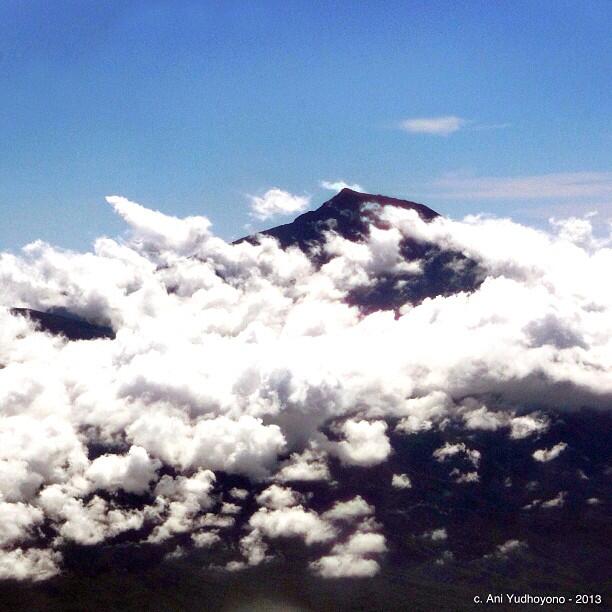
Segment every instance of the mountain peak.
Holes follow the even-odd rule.
[[[305,213],[290,222],[258,233],[276,238],[283,248],[296,245],[307,252],[314,244],[323,241],[323,232],[331,230],[350,240],[360,240],[368,235],[370,226],[377,222],[375,213],[365,205],[374,204],[415,210],[425,221],[429,221],[440,215],[423,204],[382,195],[359,192],[348,188],[344,188],[317,209]],[[256,236],[248,236],[237,241],[247,240],[252,241],[256,240]]]
[[[382,206],[393,206],[408,209],[416,210],[420,216],[426,220],[430,220],[440,215],[426,206],[415,202],[387,196],[379,194],[373,194],[356,191],[347,187],[341,190],[329,200],[323,204],[321,208],[327,208],[331,207],[338,208],[356,208],[368,203],[376,203]]]

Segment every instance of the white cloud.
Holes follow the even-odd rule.
[[[549,426],[548,420],[543,415],[525,415],[512,418],[510,421],[510,428],[511,426],[510,437],[513,439],[523,439],[532,435],[545,432]]]
[[[448,537],[447,532],[445,528],[438,528],[424,534],[422,536],[436,542],[439,541],[445,541]]]
[[[356,183],[352,184],[347,183],[343,180],[329,181],[324,180],[320,182],[320,186],[325,189],[335,192],[338,192],[345,188],[351,189],[351,190],[359,192],[365,192],[362,186]]]
[[[548,462],[558,457],[567,447],[567,443],[561,442],[548,449],[539,449],[533,452],[533,458],[539,462]]]
[[[277,509],[297,505],[299,501],[299,494],[289,488],[282,487],[275,484],[273,484],[259,494],[256,498],[257,503],[261,506],[264,506],[271,509]]]
[[[463,473],[456,468],[451,471],[450,475],[455,477],[455,483],[459,484],[474,483],[479,482],[480,478],[478,472],[474,471]]]
[[[354,577],[370,577],[379,573],[380,567],[377,561],[368,557],[383,553],[387,550],[384,535],[376,533],[356,531],[345,543],[335,545],[332,549],[330,554],[311,564],[311,569],[325,578]]]
[[[567,495],[567,491],[561,491],[558,495],[551,499],[541,503],[541,508],[547,508],[545,509],[562,507],[565,503]]]
[[[282,482],[309,481],[329,481],[331,477],[324,453],[306,449],[302,454],[293,453],[288,461],[283,463],[276,474],[275,478]]]
[[[527,547],[527,543],[516,539],[511,539],[497,546],[495,552],[484,556],[485,558],[490,559],[504,560],[513,555],[515,555],[521,551],[525,550]]]
[[[302,505],[277,509],[261,508],[250,517],[249,525],[269,538],[288,537],[301,537],[307,545],[329,541],[335,537],[336,531],[329,523],[321,518],[313,511],[304,509]]]
[[[451,115],[425,118],[411,118],[403,120],[400,124],[401,129],[411,133],[427,134],[436,135],[447,136],[459,130],[467,124],[467,120],[457,116]]]
[[[480,461],[481,455],[479,451],[474,449],[470,449],[463,443],[457,443],[453,444],[448,442],[434,451],[433,456],[438,462],[444,462],[449,458],[458,455],[462,455],[471,462],[474,467],[478,467]]]
[[[6,551],[0,550],[0,580],[5,580],[9,579],[23,581],[23,580],[36,581],[46,580],[60,573],[59,564],[62,558],[59,552],[42,549],[25,549],[17,548],[11,551]]]
[[[360,496],[357,496],[352,499],[345,502],[336,502],[333,507],[322,515],[323,519],[334,521],[346,521],[350,522],[360,518],[372,515],[374,511],[374,507],[369,504]]]
[[[217,534],[213,532],[205,531],[200,532],[196,532],[191,535],[191,538],[194,544],[198,548],[209,548],[221,542],[221,537]]]
[[[344,465],[357,465],[367,467],[383,462],[391,452],[391,446],[386,434],[387,426],[385,422],[381,421],[370,422],[363,420],[359,421],[347,420],[341,427],[345,439],[335,445],[334,450]]]
[[[111,491],[122,489],[129,493],[143,493],[149,489],[150,482],[156,479],[157,471],[162,465],[160,461],[151,459],[144,448],[132,446],[126,456],[115,455],[104,455],[93,461],[84,474],[92,483],[92,489],[105,489]]]
[[[272,188],[267,191],[261,196],[248,195],[251,211],[253,216],[261,220],[265,220],[278,215],[287,215],[302,211],[308,207],[310,202],[310,197],[295,195],[278,188]]]
[[[411,480],[408,475],[403,473],[401,474],[393,474],[392,479],[392,486],[395,488],[404,489],[411,488],[412,484]]]
[[[233,487],[229,492],[230,496],[238,500],[245,500],[249,495],[249,491],[246,489],[239,488],[237,487]]]

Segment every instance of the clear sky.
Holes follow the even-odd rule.
[[[319,183],[342,180],[363,186],[366,191],[415,199],[454,217],[481,211],[537,222],[551,215],[582,214],[593,209],[604,219],[612,210],[612,4],[609,0],[462,2],[409,1],[397,2],[179,2],[3,0],[0,9],[0,249],[14,249],[38,237],[69,248],[84,248],[98,235],[123,231],[103,197],[115,193],[171,214],[205,214],[225,239],[243,235],[247,222],[258,228],[284,221],[282,217],[263,220],[249,216],[250,194],[259,197],[273,187],[304,198],[313,208],[333,194]]]

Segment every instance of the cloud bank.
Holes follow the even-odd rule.
[[[98,239],[91,253],[75,253],[35,241],[18,254],[0,254],[0,578],[43,580],[61,571],[63,548],[70,544],[97,544],[128,536],[144,545],[167,545],[186,535],[200,549],[225,545],[236,525],[244,525],[230,570],[264,563],[274,555],[274,542],[287,537],[301,540],[311,556],[310,570],[323,577],[370,576],[379,571],[389,545],[377,520],[377,507],[358,495],[317,508],[291,484],[309,482],[331,487],[330,464],[337,461],[348,470],[368,470],[394,458],[391,434],[406,435],[454,424],[467,432],[503,430],[512,442],[547,430],[546,408],[609,407],[612,396],[612,290],[606,280],[612,265],[611,241],[592,237],[589,220],[557,222],[545,233],[502,219],[471,217],[459,222],[441,218],[426,223],[413,211],[382,206],[379,225],[359,246],[330,233],[324,247],[331,257],[319,266],[297,248],[282,250],[272,238],[230,245],[214,235],[205,217],[176,219],[116,196],[107,199],[131,230],[126,240]],[[477,263],[483,279],[477,290],[405,304],[398,309],[364,314],[346,298],[355,287],[371,287],[403,265],[399,250],[405,237],[423,246],[459,251]],[[43,310],[58,306],[90,321],[113,326],[116,338],[69,342],[36,329],[31,321],[10,311],[15,306]],[[467,442],[443,444],[430,458],[464,487],[478,480],[481,454]],[[412,490],[408,466],[386,484],[397,495]],[[566,447],[544,448],[534,460],[548,463]],[[224,485],[226,475],[242,478],[242,487]],[[563,505],[563,496],[541,503],[547,508]],[[414,264],[409,270],[417,280],[423,269]]]

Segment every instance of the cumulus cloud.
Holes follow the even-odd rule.
[[[382,421],[369,422],[364,420],[359,421],[347,420],[342,426],[341,430],[344,435],[345,439],[336,444],[333,450],[344,464],[368,467],[385,461],[391,452],[391,445],[386,434],[387,424]]]
[[[302,505],[288,507],[272,510],[265,508],[261,508],[250,517],[249,525],[269,538],[288,537],[299,537],[308,545],[328,541],[335,537],[337,531],[328,522],[318,516],[316,512],[305,509]]]
[[[540,507],[545,509],[552,508],[559,508],[563,506],[565,502],[567,495],[567,491],[560,491],[556,497],[547,500],[542,502]]]
[[[423,534],[426,538],[430,539],[435,542],[442,541],[446,540],[448,536],[445,528],[438,528],[424,534]]]
[[[516,539],[511,539],[497,546],[494,552],[485,556],[485,558],[490,559],[505,560],[514,555],[527,548],[527,543]]]
[[[533,452],[533,458],[539,462],[548,462],[558,457],[567,447],[567,443],[561,442],[548,449],[539,449]]]
[[[0,580],[9,579],[22,581],[23,580],[39,581],[48,579],[60,573],[59,564],[62,558],[59,552],[48,550],[31,548],[24,551],[21,547],[10,551],[0,550]]]
[[[37,241],[16,254],[0,253],[0,514],[0,576],[41,579],[59,571],[63,545],[109,542],[120,534],[138,541],[205,548],[225,539],[243,521],[239,546],[242,566],[263,562],[273,554],[273,539],[291,536],[327,549],[310,568],[322,575],[374,575],[385,545],[376,525],[376,511],[356,492],[321,509],[288,487],[326,488],[333,496],[335,469],[359,471],[394,460],[395,437],[440,429],[444,440],[430,458],[448,466],[456,482],[476,482],[481,455],[469,437],[480,431],[498,431],[514,445],[549,430],[548,408],[609,407],[612,396],[612,292],[606,279],[612,266],[610,243],[593,236],[588,220],[571,230],[557,221],[549,231],[536,230],[502,219],[471,217],[459,222],[441,218],[426,223],[413,211],[381,206],[377,228],[358,245],[330,233],[320,249],[328,258],[318,266],[297,248],[281,249],[273,239],[231,245],[216,237],[205,217],[173,218],[115,195],[108,200],[130,228],[122,240],[101,238],[88,253],[68,252]],[[374,292],[380,280],[402,273],[406,282],[425,282],[426,264],[418,254],[407,270],[401,249],[407,239],[424,253],[434,249],[462,253],[477,265],[479,283],[469,290],[400,303],[394,311],[363,312],[349,300],[356,288]],[[72,342],[46,333],[10,309],[15,306],[39,309],[62,308],[91,321],[111,325],[116,337]],[[409,466],[393,466],[384,478],[385,487],[407,487]],[[562,504],[563,497],[541,503],[544,508]],[[535,452],[549,456],[559,445]],[[231,489],[224,489],[224,477],[233,477]]]
[[[125,456],[113,455],[103,455],[92,462],[85,472],[85,476],[91,481],[93,489],[103,489],[114,492],[120,488],[129,493],[141,494],[148,490],[150,482],[156,479],[157,471],[161,466],[161,462],[156,459],[151,459],[144,448],[133,445]]]
[[[286,215],[302,211],[307,208],[310,202],[310,197],[295,195],[278,188],[272,188],[267,191],[261,196],[248,195],[252,215],[261,220],[266,220],[275,216],[282,215]]]
[[[369,557],[386,552],[385,536],[378,533],[357,531],[344,543],[335,545],[332,549],[330,554],[311,564],[311,568],[320,575],[325,578],[356,577],[360,578],[373,576],[379,572],[380,566],[377,560]]]
[[[281,464],[280,468],[276,474],[275,478],[282,482],[288,482],[301,481],[305,482],[316,481],[329,481],[331,477],[325,454],[320,451],[314,451],[311,449],[307,449],[302,453],[293,453],[289,459]]]
[[[403,120],[400,124],[400,128],[411,133],[436,135],[443,136],[447,136],[458,131],[467,124],[467,120],[457,116],[450,115],[448,116],[411,118]]]
[[[407,474],[401,473],[403,474],[393,474],[392,479],[392,485],[394,488],[403,489],[412,488],[412,482],[410,478]]]
[[[481,455],[478,450],[468,448],[464,443],[457,443],[453,444],[448,442],[445,445],[435,450],[432,456],[439,462],[445,462],[450,458],[458,455],[463,456],[475,467],[478,467],[480,461]]]
[[[369,504],[360,496],[356,496],[355,498],[345,502],[336,502],[333,507],[322,515],[324,519],[335,521],[346,521],[350,522],[360,518],[372,515],[374,512],[374,507]]]
[[[259,494],[256,498],[257,503],[261,506],[272,509],[277,509],[297,505],[299,499],[299,495],[291,489],[282,487],[275,484],[273,484]]]
[[[340,190],[347,188],[359,192],[364,192],[365,190],[360,185],[356,183],[350,184],[342,180],[332,181],[328,181],[324,180],[320,182],[320,186],[325,189],[335,192],[342,191]]]

